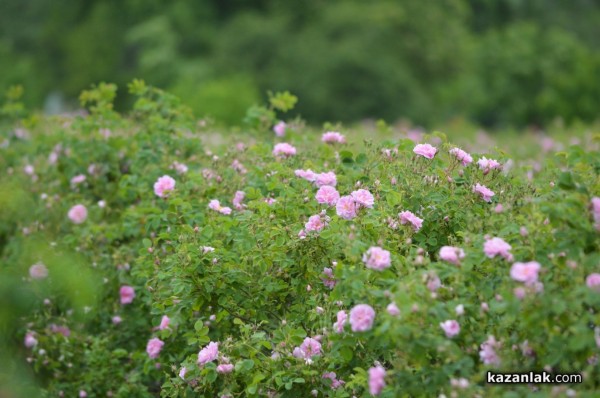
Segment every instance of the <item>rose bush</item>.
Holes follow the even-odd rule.
[[[103,84],[81,94],[88,114],[65,117],[27,116],[8,106],[1,152],[2,223],[0,244],[4,294],[19,305],[2,313],[12,354],[32,370],[43,396],[54,397],[216,397],[260,396],[279,397],[520,396],[539,390],[556,395],[570,390],[589,394],[599,388],[600,302],[597,273],[600,267],[600,235],[596,203],[600,192],[598,140],[537,158],[539,167],[501,151],[479,155],[468,142],[458,151],[443,134],[425,135],[419,146],[409,138],[366,142],[332,131],[311,131],[296,121],[281,124],[281,113],[290,108],[289,94],[271,97],[271,107],[253,107],[245,134],[233,131],[225,143],[203,143],[213,127],[199,121],[174,97],[135,80],[129,91],[138,98],[130,115],[119,115],[111,109],[116,87]],[[584,372],[583,385],[486,385],[485,371],[513,372],[545,369],[554,372]]]

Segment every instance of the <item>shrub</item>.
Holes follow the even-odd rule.
[[[589,203],[600,193],[598,142],[547,154],[534,169],[500,151],[483,155],[472,150],[473,163],[468,163],[443,134],[425,135],[423,142],[435,145],[435,156],[408,139],[362,143],[349,134],[346,142],[321,142],[321,133],[291,123],[281,138],[270,130],[280,112],[292,108],[296,99],[288,93],[272,95],[270,107],[262,107],[269,128],[259,123],[238,143],[232,138],[218,151],[201,143],[203,128],[176,98],[136,80],[129,89],[137,98],[131,114],[122,117],[111,108],[116,87],[102,84],[81,94],[90,114],[72,117],[29,118],[3,130],[11,133],[2,146],[2,226],[0,243],[3,295],[17,305],[2,310],[3,325],[7,325],[8,353],[27,360],[45,396],[207,396],[383,396],[505,396],[567,388],[544,385],[486,385],[486,370],[511,372],[548,369],[557,372],[584,372],[583,384],[569,387],[590,394],[598,388],[599,296],[595,276],[600,262],[598,220]],[[272,155],[276,143],[295,147],[284,156]]]

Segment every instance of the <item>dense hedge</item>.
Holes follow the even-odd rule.
[[[558,143],[545,138],[535,159],[515,159],[501,151],[484,154],[457,151],[444,134],[424,135],[420,146],[408,139],[363,142],[349,135],[318,132],[291,124],[271,131],[277,112],[293,107],[294,98],[286,94],[273,95],[270,106],[254,109],[256,129],[221,144],[203,144],[201,140],[214,135],[211,126],[195,120],[176,98],[137,81],[129,89],[137,98],[133,111],[124,117],[111,110],[116,87],[105,84],[81,94],[90,114],[65,117],[29,117],[4,124],[0,163],[2,296],[15,305],[2,309],[4,351],[14,356],[12,390],[35,396],[31,382],[19,381],[29,367],[46,397],[258,396],[283,397],[420,396],[522,396],[535,393],[592,395],[599,388],[598,353],[600,342],[600,202],[599,156],[597,134],[556,153]],[[485,371],[543,371],[584,373],[583,385],[486,385]],[[20,114],[15,97],[3,110],[5,116]]]

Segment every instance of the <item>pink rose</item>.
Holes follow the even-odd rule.
[[[164,315],[161,320],[161,322],[159,326],[158,327],[159,330],[163,330],[168,329],[170,323],[170,319],[168,316]]]
[[[454,148],[449,151],[450,155],[451,154],[458,160],[462,163],[463,166],[466,166],[474,161],[471,155],[459,148]]]
[[[593,273],[589,275],[588,275],[586,279],[586,285],[590,288],[597,291],[600,291],[600,274],[598,273]]]
[[[363,256],[363,261],[366,265],[366,267],[372,269],[380,271],[391,266],[391,259],[390,252],[381,248],[376,246],[370,248]]]
[[[317,174],[315,176],[315,180],[314,182],[317,187],[320,187],[325,185],[332,186],[332,187],[336,186],[337,182],[336,176],[334,172],[325,172],[327,173],[323,173]]]
[[[273,150],[273,155],[279,157],[288,157],[296,155],[296,148],[291,145],[287,143],[280,143],[276,144]]]
[[[245,206],[245,205],[241,204],[245,197],[245,193],[242,191],[236,191],[236,192],[232,201],[233,207],[238,210],[242,210]]]
[[[233,364],[221,364],[217,366],[216,371],[221,374],[225,374],[233,372],[234,366]]]
[[[472,189],[474,193],[476,193],[480,195],[484,201],[489,202],[491,201],[491,199],[495,194],[494,192],[489,189],[485,186],[478,183],[472,188]]]
[[[303,342],[300,346],[295,348],[293,354],[296,358],[309,359],[315,356],[321,356],[321,346],[320,342],[313,338],[306,337]]]
[[[354,200],[351,196],[343,196],[337,201],[336,206],[336,211],[337,215],[347,220],[351,220],[357,216],[357,209],[356,204]]]
[[[333,187],[328,185],[324,185],[319,188],[315,196],[318,203],[322,204],[326,204],[330,206],[334,206],[337,202],[339,200],[340,196],[339,192]]]
[[[348,317],[346,312],[342,310],[339,310],[337,314],[337,320],[334,324],[333,326],[336,332],[338,333],[342,333]]]
[[[375,312],[373,308],[369,305],[365,304],[359,304],[352,308],[350,312],[350,322],[351,328],[353,332],[362,332],[370,330],[372,328],[375,316]]]
[[[413,150],[414,154],[420,155],[428,159],[433,159],[437,151],[437,149],[431,145],[429,144],[417,144]]]
[[[85,181],[86,180],[86,176],[82,174],[80,174],[78,175],[73,177],[70,181],[72,185],[76,185],[81,183]]]
[[[232,212],[231,208],[221,206],[219,201],[215,199],[214,199],[209,202],[208,208],[212,210],[216,211],[222,214],[228,215]]]
[[[157,180],[154,185],[154,190],[155,194],[159,197],[165,197],[170,191],[174,190],[176,182],[173,178],[167,175],[164,175]]]
[[[447,320],[447,321],[440,323],[440,327],[443,329],[445,333],[448,338],[451,338],[457,335],[460,331],[460,327],[459,323],[455,320]]]
[[[464,251],[461,248],[448,246],[443,246],[440,250],[439,255],[440,259],[449,263],[456,265],[460,265],[460,260],[464,259],[465,255]]]
[[[368,382],[369,386],[369,390],[370,394],[376,396],[380,394],[386,385],[385,379],[386,371],[382,366],[378,365],[370,368],[368,372],[369,378]]]
[[[387,311],[389,315],[394,316],[398,316],[400,315],[400,311],[396,303],[392,302],[386,307],[386,311]]]
[[[295,170],[295,175],[308,181],[313,182],[316,180],[316,173],[311,170],[305,170],[297,169],[299,170]]]
[[[423,220],[412,213],[412,212],[408,211],[404,211],[400,213],[399,214],[399,218],[402,225],[404,225],[410,223],[412,226],[415,232],[418,232],[422,226]]]
[[[32,279],[45,279],[48,275],[48,271],[47,267],[43,264],[42,263],[38,263],[33,265],[29,268],[29,274]]]
[[[514,263],[511,268],[510,273],[511,278],[517,281],[526,283],[527,284],[532,284],[538,281],[538,273],[541,267],[538,262],[533,261],[525,263],[518,262]]]
[[[501,164],[495,160],[493,159],[487,159],[486,157],[482,157],[477,163],[478,164],[480,169],[483,170],[484,175],[489,173],[489,171],[496,169],[498,170],[502,168]]]
[[[307,223],[305,224],[305,228],[306,232],[309,232],[313,231],[318,232],[322,230],[326,225],[326,224],[322,219],[320,215],[314,215],[309,218],[309,219]]]
[[[29,332],[25,335],[24,342],[24,344],[26,348],[31,348],[37,345],[38,344],[38,340],[35,337],[33,333]]]
[[[68,217],[72,222],[76,224],[80,224],[84,222],[87,218],[88,214],[87,210],[85,206],[81,204],[77,204],[70,209],[68,213]]]
[[[489,258],[493,258],[497,256],[501,256],[502,257],[509,261],[511,261],[513,257],[510,252],[511,246],[502,239],[497,237],[487,240],[484,244],[484,251],[485,255]]]
[[[282,137],[285,135],[286,129],[287,126],[285,122],[281,121],[278,122],[278,123],[274,125],[273,130],[277,137]]]
[[[353,191],[351,194],[352,197],[358,205],[364,207],[368,208],[372,208],[374,204],[374,198],[372,194],[367,190],[363,189],[358,189],[360,190]]]
[[[164,345],[164,342],[157,338],[153,338],[148,341],[146,349],[147,354],[148,354],[151,359],[154,359],[158,357]]]
[[[203,365],[209,362],[213,361],[217,358],[219,353],[218,348],[218,343],[214,342],[211,342],[206,346],[199,352],[197,361],[199,365]]]
[[[136,295],[133,287],[125,285],[121,287],[119,292],[120,296],[120,300],[121,304],[131,304]]]
[[[322,142],[330,144],[339,143],[345,143],[346,141],[345,137],[341,134],[338,132],[334,132],[330,131],[325,133],[322,136]]]

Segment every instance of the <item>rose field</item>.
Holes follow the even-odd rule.
[[[483,132],[460,122],[428,132],[380,122],[348,126],[337,124],[314,126],[287,116],[298,100],[288,92],[270,94],[267,104],[250,107],[240,128],[223,127],[213,120],[197,119],[178,98],[137,80],[120,90],[136,100],[129,111],[120,113],[112,109],[117,86],[105,83],[81,93],[82,112],[51,116],[27,111],[20,101],[20,88],[10,89],[0,108],[0,251],[1,336],[0,397],[508,397],[597,397],[600,381],[600,128],[554,126],[543,132]],[[485,373],[537,372],[582,374],[582,383],[489,384]]]

